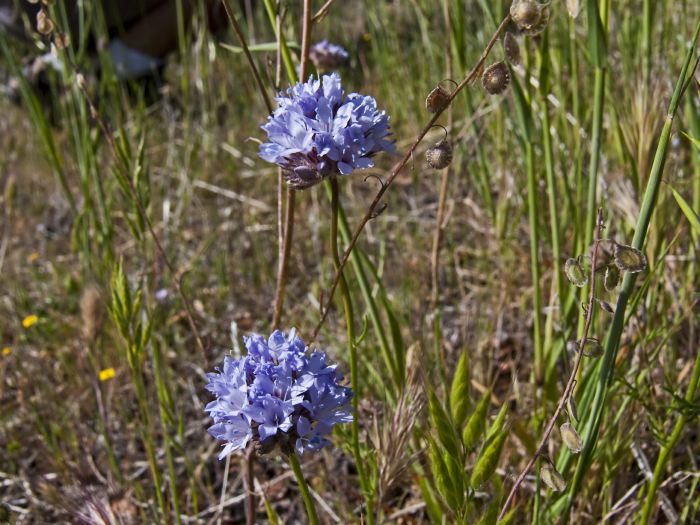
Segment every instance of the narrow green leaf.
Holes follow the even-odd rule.
[[[469,392],[470,370],[468,353],[463,351],[458,361],[454,376],[452,382],[450,394],[450,405],[453,421],[456,428],[462,428],[469,408]]]
[[[508,432],[500,432],[491,443],[486,446],[477,460],[472,472],[470,485],[474,488],[477,488],[490,478],[494,473],[499,460],[503,446],[508,435]]]
[[[587,0],[588,31],[588,45],[591,61],[594,66],[602,69],[605,65],[607,53],[607,48],[605,31],[602,22],[599,11],[598,0]]]
[[[689,222],[693,230],[698,234],[700,234],[700,216],[695,212],[687,201],[683,198],[681,194],[677,192],[674,188],[669,186],[673,195],[681,210]]]
[[[462,438],[465,449],[468,450],[475,448],[479,440],[486,429],[486,417],[490,402],[491,390],[489,389],[484,394],[477,405],[474,411],[468,420],[463,432]]]
[[[492,424],[489,428],[488,432],[484,441],[484,446],[488,447],[491,442],[503,431],[505,424],[508,408],[507,403],[504,403],[501,407],[498,414],[496,418]]]
[[[696,150],[697,148],[700,152],[700,139],[693,137],[688,134],[684,132],[680,132],[695,146]]]
[[[445,448],[447,453],[452,456],[459,458],[461,457],[461,451],[457,439],[456,433],[450,418],[443,408],[440,402],[437,398],[432,388],[428,393],[429,407],[429,411],[432,423],[436,430],[441,443]]]
[[[455,499],[455,492],[452,486],[450,475],[443,457],[445,457],[445,451],[441,449],[434,440],[430,439],[430,452],[429,450],[431,472],[435,481],[436,488],[446,501],[450,508],[456,508],[458,503]]]

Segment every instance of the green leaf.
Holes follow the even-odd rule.
[[[450,418],[443,408],[436,396],[434,391],[431,389],[428,394],[429,406],[429,411],[432,423],[436,430],[441,443],[445,448],[448,455],[461,459],[461,451],[457,439],[456,433]]]
[[[673,187],[669,186],[673,195],[681,210],[689,222],[693,230],[696,234],[700,234],[700,216],[694,211],[689,203],[683,198],[681,194],[676,191]]]
[[[451,482],[451,478],[443,457],[445,457],[445,451],[441,450],[437,443],[431,439],[429,440],[430,448],[429,453],[431,470],[437,490],[443,497],[451,508],[455,508],[458,503],[455,498],[455,492]]]
[[[503,446],[508,435],[508,432],[500,432],[491,443],[485,447],[477,461],[472,471],[471,480],[470,484],[473,488],[477,488],[490,478],[494,473],[499,460]]]
[[[700,150],[700,139],[695,138],[684,132],[681,132],[695,147],[699,152]]]
[[[598,0],[587,0],[588,31],[588,47],[592,64],[597,68],[603,68],[606,62],[607,52],[606,34],[599,12]]]
[[[492,424],[489,428],[488,432],[485,439],[485,447],[488,447],[490,442],[494,440],[497,436],[501,434],[504,428],[508,409],[507,403],[504,403],[501,407],[498,414],[496,418]]]
[[[249,45],[248,48],[251,53],[258,52],[276,52],[278,46],[277,42],[269,42],[257,44]],[[220,46],[229,51],[235,53],[243,53],[243,48],[239,46],[236,46],[224,43],[221,43]],[[300,49],[299,44],[291,42],[287,42],[287,47],[294,49]]]
[[[470,371],[468,354],[465,350],[459,358],[452,382],[450,394],[450,405],[453,421],[456,428],[462,428],[469,408],[469,391]]]
[[[486,429],[486,417],[490,402],[491,391],[489,388],[483,395],[469,419],[464,429],[462,437],[464,448],[468,450],[475,448],[479,440]]]

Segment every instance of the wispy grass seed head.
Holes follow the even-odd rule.
[[[352,418],[349,408],[352,392],[349,388],[340,385],[341,376],[334,365],[326,365],[326,353],[317,351],[307,352],[307,347],[292,328],[287,334],[275,330],[268,339],[256,334],[243,338],[248,352],[245,357],[238,359],[226,356],[223,368],[209,374],[206,388],[217,397],[204,408],[215,422],[208,430],[215,438],[227,442],[218,459],[244,448],[252,441],[260,453],[270,452],[276,445],[286,454],[294,452],[300,455],[307,451],[318,451],[329,443],[327,437],[337,423],[351,422]]]
[[[261,128],[268,134],[268,141],[260,145],[259,156],[265,160],[278,165],[284,170],[285,180],[295,189],[306,189],[335,174],[347,175],[358,169],[374,167],[373,156],[381,151],[394,152],[394,144],[389,138],[389,118],[384,111],[378,111],[376,101],[373,97],[352,93],[346,96],[339,75],[334,73],[315,79],[312,75],[306,83],[298,83],[287,90],[287,94],[276,97],[278,107]]]

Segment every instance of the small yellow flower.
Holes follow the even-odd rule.
[[[36,262],[39,258],[40,256],[38,252],[34,251],[35,252],[30,253],[28,257],[27,258],[28,262],[31,263]]]
[[[6,357],[7,356],[8,356],[12,353],[12,349],[9,347],[3,347],[2,350],[2,355]]]
[[[113,378],[115,375],[115,369],[111,367],[101,370],[99,373],[99,380],[102,381],[106,381]]]
[[[29,328],[38,322],[38,318],[37,315],[32,314],[27,316],[22,320],[22,324],[25,329]]]

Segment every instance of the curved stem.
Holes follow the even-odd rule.
[[[339,283],[341,271],[347,262],[353,249],[366,225],[375,215],[385,193],[399,174],[412,158],[416,149],[426,135],[440,117],[445,109],[449,106],[462,90],[477,79],[480,75],[484,64],[491,50],[507,26],[511,18],[507,14],[492,36],[477,62],[467,76],[460,82],[451,95],[446,107],[435,113],[418,135],[403,157],[393,168],[385,183],[380,189],[354,232],[350,241],[340,261],[340,265],[336,272],[323,309],[322,316],[313,332],[314,336],[318,334],[324,322],[335,291]]]
[[[354,315],[352,301],[349,289],[341,268],[338,247],[339,185],[335,175],[328,180],[331,187],[331,205],[332,213],[330,237],[330,248],[336,270],[340,272],[340,287],[347,328],[347,340],[350,364],[351,386],[353,393],[352,403],[353,413],[353,418],[351,431],[352,435],[352,451],[355,460],[361,487],[366,500],[367,510],[367,522],[370,524],[374,523],[374,516],[372,496],[369,490],[367,476],[361,456],[359,442],[358,402],[359,377],[357,357],[357,350],[355,346]]]
[[[555,410],[548,423],[543,436],[535,452],[515,482],[500,512],[498,520],[503,520],[520,486],[540,455],[541,455],[556,424],[558,417],[563,410],[568,400],[572,396],[576,381],[576,376],[581,364],[584,346],[591,326],[595,304],[595,273],[600,237],[600,232],[603,226],[602,209],[598,209],[596,236],[591,262],[591,271],[590,280],[591,284],[583,336],[579,342],[579,346],[575,363],[568,380],[564,391]]]
[[[309,520],[310,525],[318,525],[319,522],[314,503],[307,484],[302,471],[301,466],[295,453],[291,453],[288,457],[290,465],[293,471],[301,493]]]

